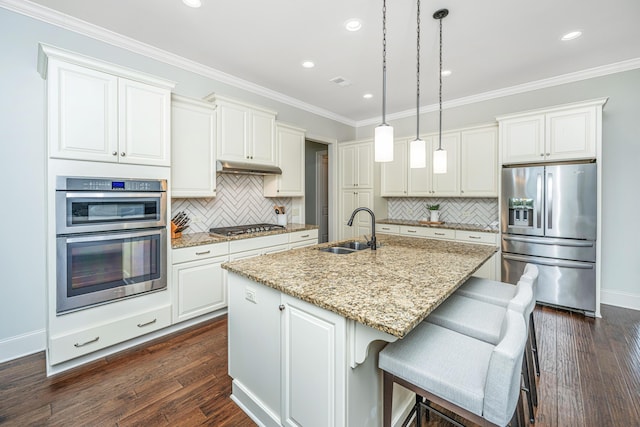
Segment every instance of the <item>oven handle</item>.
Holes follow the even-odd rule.
[[[563,260],[559,260],[544,258],[526,256],[512,255],[503,253],[503,259],[508,260],[524,262],[529,262],[535,264],[551,266],[558,267],[570,268],[583,269],[593,269],[595,264],[591,263],[578,262],[574,261]]]
[[[71,192],[65,191],[65,196],[67,199],[72,198],[79,198],[83,199],[90,198],[106,198],[110,199],[127,198],[134,198],[157,199],[162,197],[166,193],[160,192]]]
[[[75,236],[67,236],[59,237],[65,239],[67,243],[75,243],[90,242],[111,240],[123,238],[131,238],[142,237],[161,234],[160,235],[166,234],[166,228],[162,227],[163,228],[158,228],[139,230],[134,230],[127,232],[100,232]]]

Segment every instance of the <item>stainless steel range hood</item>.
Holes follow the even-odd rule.
[[[281,175],[282,171],[279,167],[270,165],[265,165],[241,162],[222,160],[218,160],[216,167],[217,172],[224,173],[242,174],[261,175]]]

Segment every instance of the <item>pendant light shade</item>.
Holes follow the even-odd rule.
[[[434,152],[433,159],[433,174],[447,174],[447,151],[442,149],[442,69],[442,19],[446,17],[449,13],[448,9],[440,9],[434,13],[433,18],[439,20],[439,100],[439,136],[438,134],[439,142],[438,149]]]
[[[439,149],[433,152],[433,174],[447,174],[447,150]]]
[[[375,153],[374,158],[375,162],[389,162],[393,161],[394,144],[393,127],[386,124],[381,124],[375,128],[374,141],[374,149]]]
[[[410,142],[410,168],[426,168],[426,142],[421,139],[417,139]]]
[[[416,133],[416,139],[410,142],[409,150],[410,168],[426,168],[426,142],[420,138],[419,126],[420,116],[420,0],[417,0],[417,41],[416,45],[417,49],[416,58]]]
[[[375,128],[374,139],[374,158],[375,162],[389,162],[393,161],[394,142],[393,127],[388,125],[386,122],[386,0],[383,0],[383,71],[382,94],[382,123]]]

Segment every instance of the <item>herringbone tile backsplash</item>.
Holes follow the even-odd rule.
[[[492,198],[480,198],[476,199],[466,198],[388,198],[388,219],[411,220],[420,220],[424,218],[429,218],[427,205],[440,204],[440,220],[445,222],[454,223],[475,224],[485,226],[498,221],[499,216],[498,199]]]
[[[208,198],[172,199],[172,218],[178,211],[183,211],[193,219],[197,217],[202,221],[196,223],[192,222],[189,227],[184,233],[208,232],[210,227],[217,227],[261,223],[277,223],[276,216],[274,212],[274,205],[284,206],[290,223],[292,203],[291,198],[264,198],[263,193],[263,177],[252,175],[218,174],[216,181],[216,198]]]

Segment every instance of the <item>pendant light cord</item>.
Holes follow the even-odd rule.
[[[417,0],[417,53],[416,57],[417,61],[416,72],[417,85],[416,108],[417,113],[416,122],[416,140],[420,139],[419,127],[420,111],[420,22],[420,0]]]
[[[441,144],[442,134],[442,61],[442,28],[442,16],[439,20],[439,54],[439,146],[438,150],[442,150]]]
[[[383,89],[382,98],[383,96],[382,103],[382,124],[384,125],[388,124],[386,122],[386,0],[383,0],[383,86],[382,91]]]

